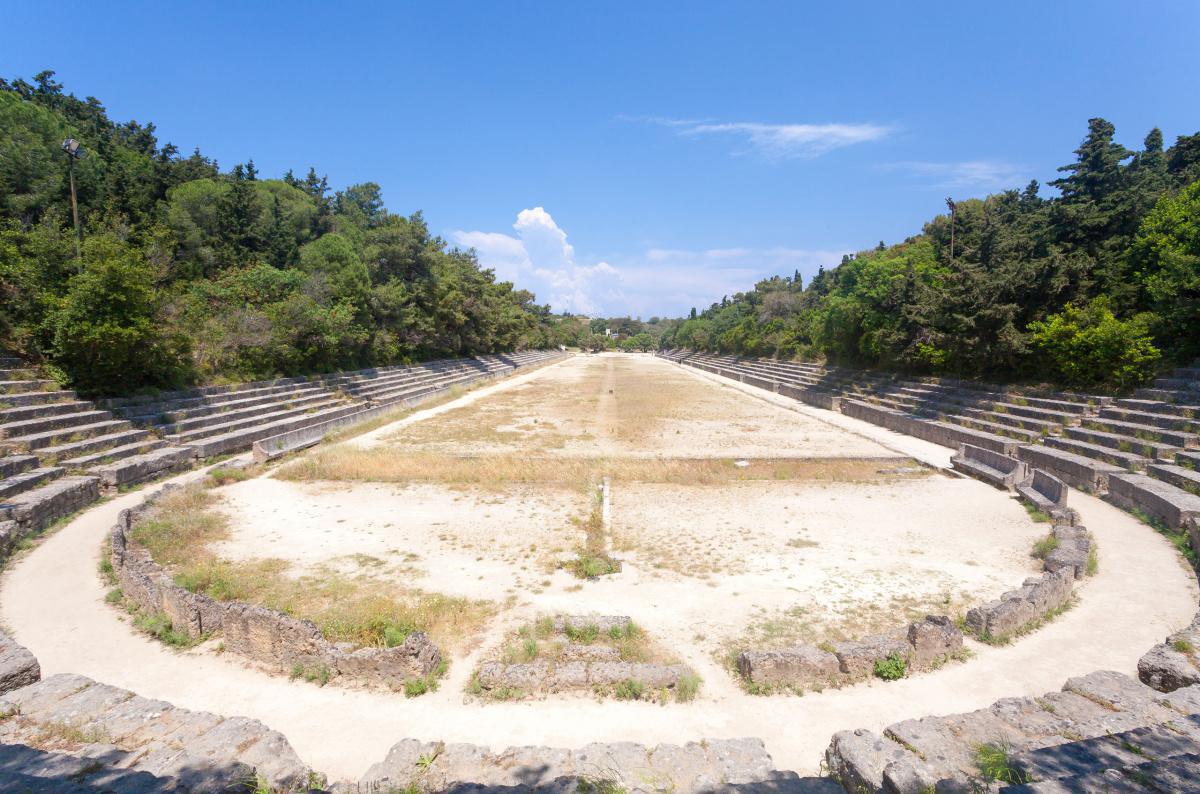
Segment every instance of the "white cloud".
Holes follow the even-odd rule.
[[[757,122],[720,122],[709,120],[693,120],[654,118],[646,118],[641,120],[675,129],[678,135],[688,137],[720,135],[733,136],[745,141],[749,149],[736,150],[735,154],[755,153],[770,160],[816,157],[838,148],[881,139],[892,132],[891,127],[867,123],[785,124],[772,124]]]
[[[518,235],[477,231],[453,231],[450,236],[458,246],[475,248],[482,264],[495,270],[499,278],[512,281],[519,287],[533,291],[541,302],[549,303],[554,310],[593,315],[682,316],[692,307],[703,309],[723,296],[750,289],[758,279],[799,271],[807,282],[820,266],[830,267],[840,261],[844,251],[799,249],[783,247],[755,248],[674,249],[654,248],[611,262],[579,263],[565,232],[542,207],[521,210],[513,227]]]
[[[932,183],[934,187],[953,188],[974,188],[986,190],[998,190],[1024,187],[1030,178],[1030,170],[1026,166],[999,161],[981,160],[954,162],[903,161],[879,166],[880,170],[906,173]]]
[[[453,231],[450,239],[463,248],[475,248],[482,264],[495,270],[498,278],[514,282],[518,287],[534,291],[539,301],[548,303],[556,310],[584,314],[601,314],[600,296],[616,295],[615,283],[621,279],[621,272],[604,261],[589,265],[577,265],[573,246],[567,242],[567,234],[541,206],[520,211],[513,226],[517,236],[482,231]]]

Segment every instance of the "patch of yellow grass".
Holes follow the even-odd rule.
[[[178,585],[220,600],[234,600],[263,605],[315,623],[325,637],[333,642],[347,642],[362,646],[387,644],[390,638],[415,630],[424,630],[444,649],[456,649],[469,641],[498,610],[494,602],[446,596],[410,588],[392,580],[342,574],[327,566],[299,577],[289,575],[290,563],[275,558],[234,562],[220,558],[208,546],[229,536],[229,518],[216,509],[217,497],[200,484],[169,493],[157,502],[148,517],[133,529],[133,540],[148,549],[156,561],[169,569]]]
[[[716,485],[736,481],[769,480],[829,482],[856,482],[914,478],[928,475],[929,471],[915,465],[898,472],[896,465],[907,461],[897,458],[798,458],[750,460],[739,466],[733,459],[612,457],[594,458],[545,456],[539,457],[512,454],[469,456],[402,452],[393,448],[340,446],[319,450],[287,464],[274,473],[279,480],[298,481],[433,482],[494,487],[520,483],[542,483],[588,488],[606,475],[617,481],[703,485]]]

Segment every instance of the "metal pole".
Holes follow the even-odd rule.
[[[946,203],[951,212],[951,227],[949,260],[951,265],[954,262],[955,240],[956,203],[951,198],[947,198]]]
[[[75,157],[68,152],[69,166],[69,173],[73,219],[76,235],[76,250],[77,258],[81,258],[82,231],[79,218],[77,203],[76,188],[74,176],[74,165]]]

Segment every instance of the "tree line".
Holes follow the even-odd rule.
[[[662,346],[741,355],[824,359],[833,364],[920,373],[1050,382],[1072,387],[1127,388],[1148,379],[1163,367],[1193,361],[1200,353],[1200,135],[1181,136],[1167,149],[1158,128],[1146,135],[1142,149],[1134,152],[1115,142],[1113,124],[1095,117],[1072,162],[1058,169],[1062,177],[1048,183],[1059,195],[1043,199],[1039,184],[957,203],[907,240],[850,255],[804,284],[799,274],[769,278],[684,319],[661,337]]]
[[[378,184],[367,182],[333,192],[313,167],[302,178],[290,171],[279,178],[263,178],[251,160],[224,170],[197,149],[185,157],[171,143],[159,144],[154,124],[111,121],[99,100],[70,95],[48,70],[30,81],[0,79],[0,348],[45,365],[66,383],[88,394],[113,393],[309,373],[548,346],[563,341],[565,320],[480,265],[473,252],[454,249],[430,231],[420,212],[402,216],[386,210]],[[78,250],[72,222],[67,158],[60,145],[68,136],[81,142],[85,155],[74,164],[84,242]]]

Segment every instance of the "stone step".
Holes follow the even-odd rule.
[[[303,409],[309,406],[326,403],[335,398],[326,390],[317,390],[294,398],[276,400],[200,416],[194,416],[156,426],[156,429],[169,436],[191,433],[206,428],[223,425],[240,420],[263,416],[282,410]]]
[[[65,390],[57,390],[53,391],[42,391],[7,394],[0,394],[0,409],[6,409],[77,401],[77,397],[73,392]]]
[[[34,369],[25,367],[12,368],[4,367],[0,367],[0,381],[27,380],[37,379],[38,371]]]
[[[1158,401],[1181,405],[1194,406],[1200,399],[1200,394],[1192,390],[1177,390],[1153,388],[1141,388],[1134,391],[1134,398],[1138,399]]]
[[[0,457],[0,478],[5,478],[13,476],[37,467],[38,463],[38,457],[31,455],[11,455]]]
[[[1173,460],[1176,450],[1175,446],[1140,439],[1117,433],[1112,433],[1081,427],[1070,427],[1065,429],[1064,434],[1068,438],[1090,444],[1109,447],[1122,452],[1160,460]]]
[[[1160,400],[1128,398],[1116,400],[1116,405],[1138,411],[1142,411],[1179,416],[1179,417],[1200,419],[1200,404],[1187,405],[1164,402]]]
[[[35,488],[60,476],[64,473],[64,469],[57,467],[44,467],[31,469],[13,475],[0,480],[0,499],[6,499],[19,493]]]
[[[73,459],[96,452],[149,440],[155,437],[146,430],[136,429],[127,429],[112,433],[40,449],[38,452],[44,461],[51,460],[55,461]]]
[[[190,468],[195,459],[195,450],[190,447],[164,446],[149,451],[124,457],[115,461],[94,466],[86,473],[99,477],[103,488],[107,490],[134,484],[148,480],[166,473]]]
[[[1195,737],[1200,731],[1200,717],[1189,716],[1170,723],[1145,726],[1107,735],[1088,738],[1014,754],[1008,759],[1010,768],[1019,773],[1027,780],[1039,782],[1083,778],[1110,770],[1139,767],[1151,760],[1159,762],[1172,758],[1200,754],[1200,746]]]
[[[999,411],[970,408],[963,408],[958,412],[962,415],[998,424],[1034,431],[1041,435],[1055,435],[1061,433],[1063,427],[1062,423],[1015,415]]]
[[[92,425],[112,419],[112,415],[108,411],[92,410],[85,410],[69,413],[59,413],[7,423],[0,426],[0,439],[19,438],[67,428]]]
[[[28,435],[9,437],[0,442],[0,446],[11,445],[32,451],[47,449],[111,434],[129,428],[131,424],[125,420],[104,420],[96,422],[51,430]]]
[[[1189,519],[1200,518],[1200,497],[1154,477],[1143,474],[1128,473],[1110,476],[1108,500],[1127,509],[1140,511],[1165,522],[1169,526],[1176,529],[1184,527]]]
[[[259,413],[231,420],[208,424],[183,433],[169,434],[165,437],[170,441],[179,444],[191,444],[209,438],[289,418],[313,413],[342,404],[342,400],[329,396],[313,406],[290,409],[271,406],[274,410],[264,413]],[[218,414],[217,419],[223,418]]]
[[[1185,378],[1158,378],[1153,381],[1152,388],[1176,391],[1200,391],[1200,380]]]
[[[22,367],[26,363],[19,358],[9,355],[0,355],[0,367],[11,368]]]
[[[945,420],[971,428],[1001,436],[1006,436],[1024,443],[1034,443],[1042,437],[1042,433],[996,422],[983,420],[957,414],[950,414],[945,416]]]
[[[1042,440],[1045,446],[1070,452],[1120,467],[1127,471],[1144,471],[1146,466],[1150,461],[1143,456],[1133,453],[1128,453],[1105,446],[1090,443],[1070,438],[1048,437]]]
[[[116,461],[129,457],[151,452],[168,445],[167,441],[148,434],[143,437],[130,443],[106,447],[70,458],[58,460],[58,464],[72,471],[81,470]]]
[[[1200,471],[1182,466],[1169,464],[1149,464],[1147,468],[1147,474],[1200,497]]]
[[[4,409],[0,409],[0,430],[5,425],[26,420],[82,412],[92,408],[93,404],[87,401],[74,400],[68,401],[26,405]]]
[[[370,394],[369,399],[376,404],[388,404],[411,398],[417,395],[449,388],[456,385],[470,383],[480,379],[482,375],[461,375],[456,377],[446,378],[439,378],[417,384],[409,384],[402,387],[388,389],[382,392],[374,392]]]
[[[1192,367],[1177,368],[1171,372],[1171,376],[1175,378],[1192,380],[1195,381],[1200,381],[1200,367],[1190,366]]]
[[[1184,466],[1196,470],[1200,470],[1200,452],[1193,452],[1181,451],[1176,454],[1175,461],[1176,465]]]
[[[1032,466],[1049,472],[1076,488],[1087,493],[1100,494],[1107,492],[1109,476],[1126,472],[1127,468],[1064,449],[1057,448],[1046,444],[1019,447],[1017,457]]]
[[[57,388],[58,384],[52,380],[36,379],[19,379],[17,380],[0,380],[0,395],[16,394],[26,392],[35,392],[53,390]]]
[[[254,441],[314,424],[338,418],[362,410],[362,402],[343,403],[338,407],[290,418],[283,419],[197,440],[186,445],[195,450],[196,456],[202,458],[250,448]]]
[[[68,476],[55,479],[39,487],[23,492],[0,504],[0,520],[14,520],[20,529],[19,536],[39,531],[60,518],[70,514],[99,499],[99,478],[90,476]],[[20,537],[12,537],[13,542]]]
[[[1183,417],[1173,414],[1142,411],[1120,406],[1111,406],[1100,409],[1100,418],[1113,420],[1191,433],[1200,434],[1200,419]]]
[[[291,383],[233,390],[153,402],[143,402],[118,406],[114,409],[121,415],[144,424],[155,424],[174,421],[176,414],[185,419],[192,412],[214,407],[217,413],[224,410],[226,405],[257,399],[262,399],[268,402],[280,399],[281,395],[319,391],[324,388],[320,383],[306,381],[297,384]],[[102,401],[100,405],[108,405]]]
[[[1083,427],[1141,440],[1154,442],[1174,447],[1188,449],[1200,448],[1200,435],[1160,427],[1105,418],[1088,418],[1083,421]]]
[[[153,417],[142,416],[128,417],[138,422],[154,419],[150,423],[156,426],[166,428],[172,425],[190,420],[283,402],[289,399],[302,399],[315,394],[328,394],[327,390],[320,386],[304,386],[285,391],[274,391],[270,393],[227,400],[220,402],[214,402],[195,407],[160,412]]]

